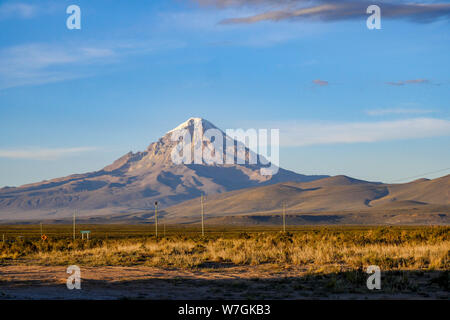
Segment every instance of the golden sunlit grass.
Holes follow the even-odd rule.
[[[271,231],[250,233],[237,232],[230,235],[211,233],[204,237],[194,234],[173,231],[169,236],[160,238],[139,236],[108,239],[77,240],[73,241],[66,237],[47,241],[31,240],[18,240],[0,243],[0,264],[78,265],[89,266],[133,266],[138,265],[168,268],[188,268],[221,267],[239,265],[260,265],[264,264],[281,267],[292,266],[301,267],[313,273],[322,272],[332,272],[361,269],[370,265],[378,265],[383,270],[450,270],[450,250],[449,227],[418,227],[412,228],[390,227],[355,228],[343,227],[318,227],[285,233]]]

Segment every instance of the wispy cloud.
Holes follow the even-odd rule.
[[[7,2],[0,4],[0,20],[9,18],[13,18],[17,17],[26,19],[35,16],[36,12],[38,11],[36,6],[30,4],[14,1],[16,2]]]
[[[279,125],[280,129],[280,144],[286,146],[305,146],[329,144],[370,143],[384,141],[426,138],[450,135],[450,121],[446,120],[431,118],[416,118],[412,119],[391,121],[367,122],[327,123],[314,123],[308,122],[297,124],[292,124],[286,123]]]
[[[184,34],[188,33],[205,35],[202,40],[207,39],[207,44],[212,46],[221,47],[225,46],[250,47],[267,47],[292,41],[313,33],[320,33],[320,29],[316,26],[291,26],[287,28],[280,24],[269,29],[265,28],[254,28],[245,32],[238,26],[224,26],[217,23],[229,16],[233,16],[241,12],[242,14],[242,8],[225,8],[222,10],[193,10],[185,12],[165,12],[157,15],[159,28],[172,34]]]
[[[277,1],[269,0],[194,0],[201,5],[214,6],[218,8],[235,7],[249,7],[263,11],[252,15],[228,18],[219,22],[222,24],[249,24],[264,21],[281,21],[285,20],[294,21],[300,21],[306,19],[311,19],[323,21],[333,21],[357,19],[363,17],[367,17],[366,11],[367,7],[373,3],[369,1],[351,0],[344,1],[326,0],[281,0]],[[432,22],[439,18],[450,19],[450,4],[446,3],[413,3],[389,1],[382,1],[377,3],[381,8],[383,17],[391,19],[407,19],[414,22]]]
[[[392,82],[386,82],[386,84],[394,86],[402,86],[410,84],[427,84],[431,82],[427,79],[411,79],[413,80],[408,80]]]
[[[435,112],[433,110],[421,109],[401,108],[392,108],[390,109],[382,109],[368,110],[367,109],[366,114],[372,116],[395,115],[418,114],[426,114]]]
[[[182,47],[183,44],[166,41],[147,40],[148,41],[139,41],[133,42],[117,40],[109,43],[102,42],[94,44],[66,43],[59,44],[37,43],[26,44],[0,49],[0,89],[4,89],[14,87],[26,85],[36,85],[62,81],[92,76],[99,72],[100,68],[121,61],[127,56],[150,53],[162,49],[170,49]]]
[[[324,80],[316,79],[312,81],[314,85],[321,86],[328,86],[329,84],[329,82]]]
[[[82,76],[79,72],[75,72],[67,68],[95,62],[106,62],[105,58],[113,58],[115,54],[113,50],[103,48],[66,46],[36,43],[11,47],[0,50],[0,89],[24,85],[35,84],[40,84],[76,78]]]
[[[81,153],[90,152],[97,150],[97,148],[93,147],[75,147],[73,148],[33,148],[11,149],[0,149],[0,158],[17,159],[43,160],[54,160],[65,157],[80,155]]]

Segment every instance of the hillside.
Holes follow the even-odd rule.
[[[228,223],[232,224],[247,223],[266,223],[280,221],[283,203],[286,205],[286,213],[291,223],[304,224],[309,222],[338,223],[415,223],[430,224],[434,223],[445,224],[450,223],[450,175],[432,180],[419,180],[402,184],[386,184],[362,181],[343,176],[330,177],[311,182],[301,183],[290,182],[229,192],[208,197],[205,203],[205,209],[210,223]],[[181,204],[166,208],[164,217],[167,221],[192,222],[199,222],[199,199],[192,199]]]

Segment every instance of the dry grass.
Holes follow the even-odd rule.
[[[450,270],[450,250],[449,227],[395,228],[371,228],[362,230],[335,227],[290,233],[265,232],[252,234],[240,233],[227,237],[219,235],[209,236],[204,238],[182,234],[174,235],[160,239],[150,238],[131,238],[102,240],[96,239],[88,241],[60,239],[47,242],[22,240],[0,244],[0,264],[22,264],[63,265],[76,264],[86,266],[129,266],[140,265],[167,268],[183,268],[224,267],[228,265],[257,265],[268,264],[281,267],[292,266],[301,267],[313,273],[334,272],[360,269],[372,264],[377,265],[383,270]]]

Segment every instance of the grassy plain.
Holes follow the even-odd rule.
[[[286,233],[281,232],[279,227],[226,228],[210,227],[203,238],[198,227],[168,226],[159,226],[159,237],[155,238],[154,225],[89,225],[77,226],[77,230],[91,230],[91,240],[72,239],[72,226],[66,225],[43,226],[44,233],[49,237],[46,241],[40,240],[40,227],[36,225],[0,226],[0,236],[5,235],[5,242],[0,242],[0,266],[7,268],[13,266],[36,266],[49,267],[75,265],[87,268],[125,267],[132,268],[155,268],[173,280],[173,271],[227,276],[232,273],[234,279],[242,277],[241,290],[260,298],[246,281],[269,278],[288,286],[284,294],[290,290],[311,294],[319,290],[320,294],[337,294],[358,293],[360,289],[367,293],[365,282],[368,276],[365,272],[368,265],[376,265],[381,268],[384,280],[383,291],[394,295],[406,293],[421,297],[431,296],[441,298],[448,298],[450,261],[450,227],[437,226],[411,227],[345,227],[341,226],[319,227],[290,227]],[[227,289],[216,288],[209,282],[210,290],[219,290],[221,299],[227,296]],[[233,282],[230,293],[235,286],[239,286],[239,282]]]

